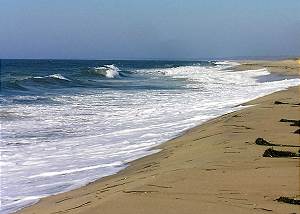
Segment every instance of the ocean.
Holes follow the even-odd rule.
[[[72,60],[1,60],[1,91],[0,100],[1,140],[0,144],[1,158],[1,213],[7,214],[34,203],[40,198],[77,188],[102,177],[113,174],[125,168],[130,161],[159,151],[150,149],[179,135],[188,129],[218,116],[243,108],[242,103],[286,88],[300,84],[300,79],[271,74],[265,69],[233,72],[229,69],[237,63],[226,61],[136,61]]]

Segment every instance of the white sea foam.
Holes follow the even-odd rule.
[[[72,81],[71,80],[58,73],[56,74],[54,74],[41,77],[42,76],[31,77],[34,79],[41,79],[50,78],[62,80],[68,81]],[[32,78],[30,77],[28,78],[26,79],[28,79]]]
[[[106,66],[96,67],[94,68],[94,72],[97,74],[105,76],[108,78],[114,78],[119,76],[120,75],[119,72],[120,71],[119,68],[113,65],[104,65]]]
[[[42,174],[33,175],[28,177],[29,179],[33,178],[42,177],[48,177],[60,175],[64,175],[72,173],[86,171],[88,170],[101,168],[110,167],[119,166],[123,164],[123,163],[118,161],[116,162],[115,162],[107,164],[103,164],[92,166],[80,168],[71,169],[59,171],[46,172],[40,173]]]
[[[62,80],[71,81],[71,80],[67,78],[60,74],[53,74],[46,77],[49,77]]]
[[[240,63],[233,61],[218,61],[213,64],[219,65],[223,65],[227,66],[227,65],[231,66],[235,66],[240,64]]]
[[[150,69],[142,71],[154,75],[184,81],[186,89],[158,90],[99,90],[89,94],[59,95],[50,98],[64,105],[12,105],[3,110],[18,114],[18,120],[3,120],[1,129],[0,150],[2,154],[0,163],[1,167],[2,188],[1,189],[2,209],[1,213],[8,213],[16,210],[35,201],[39,198],[75,188],[101,177],[115,173],[125,167],[126,162],[155,152],[149,149],[176,136],[185,130],[212,118],[241,108],[235,106],[258,97],[292,86],[300,85],[300,79],[282,79],[274,81],[260,81],[260,79],[271,74],[265,69],[233,72],[222,70],[229,67],[233,64],[223,62],[217,66],[184,66],[173,68]],[[119,72],[115,66],[106,66],[105,76],[107,68]]]

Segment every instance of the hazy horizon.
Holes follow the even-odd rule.
[[[122,0],[114,0],[108,1],[98,0],[82,1],[84,0],[64,1],[54,0],[50,2],[30,0],[22,2],[15,0],[1,0],[0,17],[0,24],[5,27],[0,28],[0,59],[52,59],[129,60],[198,60],[221,59],[259,59],[295,57],[300,55],[300,25],[300,1],[294,0],[281,1],[277,0],[255,1],[237,1],[198,0],[182,1],[178,0],[144,1],[133,0],[129,2]]]
[[[82,57],[76,58],[39,58],[37,57],[33,58],[29,57],[25,58],[0,58],[0,60],[68,60],[72,61],[72,60],[93,61],[98,61],[96,60],[103,61],[199,61],[220,60],[227,60],[231,61],[248,60],[269,60],[288,59],[299,58],[300,54],[296,54],[298,55],[275,56],[245,56],[225,57],[219,57],[199,58],[91,58],[86,58]]]

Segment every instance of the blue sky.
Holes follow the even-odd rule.
[[[245,56],[289,56],[300,55],[300,0],[105,0],[0,0],[0,58],[34,58],[97,59],[178,59],[193,58],[197,59]]]

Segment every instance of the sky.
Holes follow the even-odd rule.
[[[90,59],[201,59],[224,58],[296,56],[300,54],[300,0],[0,0],[0,58]]]

